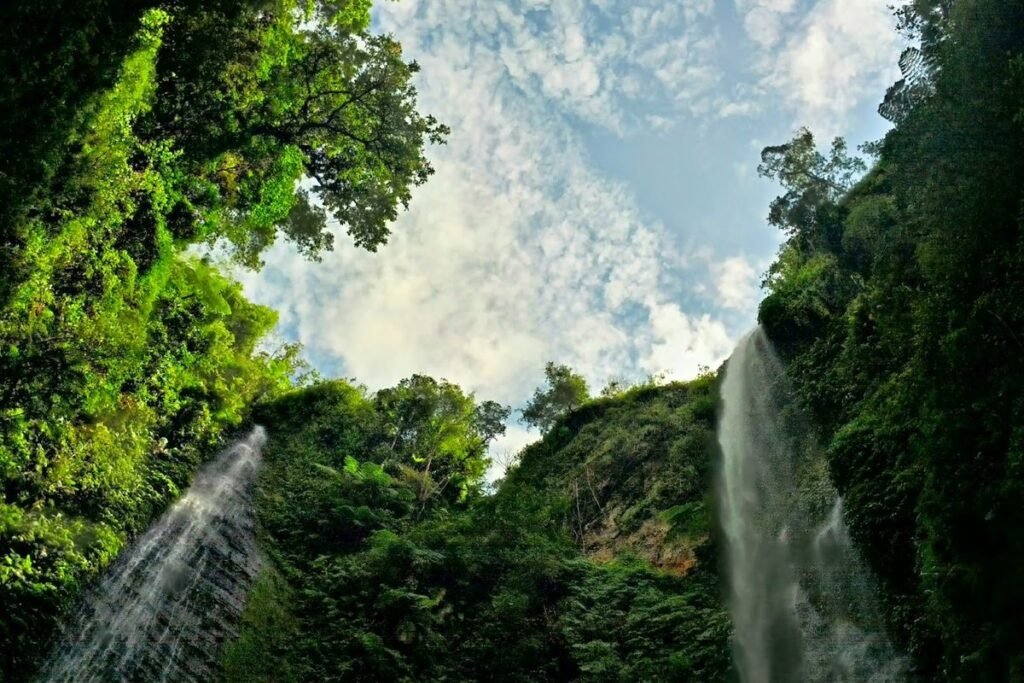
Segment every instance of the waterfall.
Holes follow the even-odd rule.
[[[782,366],[764,333],[759,328],[743,339],[727,363],[721,393],[723,406],[717,433],[723,459],[719,487],[720,513],[726,543],[735,664],[743,683],[833,682],[837,681],[887,683],[903,680],[904,661],[895,655],[887,638],[872,579],[849,536],[843,521],[843,502],[830,483],[824,458],[815,445],[811,429],[794,401]]]
[[[77,616],[69,622],[41,674],[40,681],[206,681],[215,678],[222,643],[234,636],[248,588],[261,566],[255,543],[251,487],[266,437],[263,428],[257,426],[248,436],[227,449],[199,472],[189,490],[116,562],[100,585],[88,596]]]

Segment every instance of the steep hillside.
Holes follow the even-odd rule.
[[[715,393],[710,377],[687,385],[645,388],[589,403],[557,423],[545,439],[525,450],[522,459],[492,496],[479,491],[480,472],[468,467],[461,494],[449,496],[432,472],[447,472],[454,463],[474,463],[486,438],[474,421],[453,421],[449,408],[461,393],[449,385],[418,378],[375,396],[340,382],[321,385],[268,405],[258,412],[270,435],[261,507],[265,546],[274,561],[251,600],[242,635],[225,658],[227,680],[508,680],[723,680],[728,669],[728,619],[722,606],[710,536],[708,502]],[[470,444],[470,456],[450,458],[443,444]],[[416,384],[418,395],[395,396]]]
[[[903,10],[904,24],[923,44],[903,57],[907,77],[891,90],[882,109],[897,126],[875,150],[881,155],[872,171],[852,189],[843,184],[855,168],[841,144],[822,156],[806,131],[788,144],[764,150],[762,171],[781,180],[788,191],[772,205],[771,219],[790,236],[770,274],[759,318],[783,356],[801,400],[814,415],[826,445],[832,477],[844,499],[849,528],[885,585],[890,626],[912,655],[921,681],[1024,681],[1024,584],[1021,580],[1024,479],[1024,233],[1021,222],[1024,175],[1024,2],[982,0],[950,3],[915,2]]]
[[[599,562],[629,551],[655,567],[682,576],[697,565],[697,554],[710,553],[711,481],[717,385],[710,376],[691,383],[633,389],[619,396],[594,400],[567,416],[540,441],[524,450],[520,464],[513,468],[499,491],[499,497],[519,495],[521,491],[543,492],[564,506],[562,522],[584,554]]]

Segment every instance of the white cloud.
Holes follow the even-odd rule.
[[[500,58],[497,63],[510,83],[528,95],[544,97],[564,112],[620,134],[642,123],[645,114],[669,115],[705,109],[719,75],[713,64],[717,41],[712,0],[689,0],[669,4],[656,0],[404,0],[400,4],[378,6],[378,19],[382,27],[399,29],[404,44],[413,54],[434,50],[437,36],[454,36],[462,43],[483,46]]]
[[[736,311],[750,311],[756,306],[759,297],[758,278],[758,272],[755,268],[745,257],[735,256],[718,263],[711,263],[711,271],[717,302],[721,308]]]
[[[691,377],[701,365],[714,366],[732,350],[732,325],[745,323],[757,304],[756,270],[744,256],[717,260],[697,236],[688,250],[642,212],[629,188],[592,169],[577,123],[582,120],[616,134],[644,127],[668,138],[687,116],[701,124],[741,117],[778,115],[779,104],[798,121],[830,135],[859,103],[882,92],[898,50],[883,0],[803,0],[800,11],[796,0],[736,0],[756,55],[754,69],[724,85],[714,0],[405,0],[377,6],[377,27],[394,33],[423,68],[418,81],[422,110],[435,114],[454,129],[448,146],[431,150],[438,173],[414,194],[411,211],[399,217],[391,242],[376,255],[354,250],[342,234],[322,264],[306,264],[285,245],[271,251],[264,274],[244,278],[249,294],[282,310],[282,323],[319,357],[340,360],[346,372],[374,387],[387,386],[416,371],[447,378],[487,398],[520,404],[541,381],[545,360],[574,365],[597,388],[613,376],[629,378],[664,371],[675,377]],[[735,158],[722,158],[730,174],[742,180],[750,171]],[[705,280],[683,291],[681,281]]]
[[[659,70],[688,69],[659,51],[644,52],[614,36],[596,45],[587,21],[570,22],[572,0],[527,3],[547,17],[546,31],[563,37],[555,48],[548,46],[523,3],[407,0],[379,8],[380,27],[393,32],[424,68],[418,82],[422,110],[436,114],[454,129],[449,145],[430,150],[438,173],[413,195],[412,209],[398,219],[391,242],[374,255],[355,250],[343,234],[321,264],[305,263],[286,244],[271,250],[264,273],[244,279],[249,294],[282,310],[282,320],[315,355],[342,360],[346,372],[375,388],[389,385],[416,371],[450,379],[483,397],[517,404],[540,382],[546,360],[571,364],[599,387],[610,377],[668,370],[675,376],[693,376],[698,366],[718,362],[733,346],[722,324],[705,315],[692,317],[674,302],[679,293],[673,282],[686,260],[661,226],[643,218],[628,188],[593,171],[569,119],[577,115],[606,121],[618,108],[620,73],[606,61],[624,58],[642,82],[669,85]],[[644,21],[655,27],[675,27],[686,12],[650,2],[633,6],[643,17],[621,19],[632,36]],[[688,9],[697,18],[711,6],[704,2]],[[608,13],[626,6],[608,1]]]
[[[760,103],[750,100],[743,101],[724,101],[719,105],[717,115],[723,119],[733,117],[747,117],[759,112],[761,108]]]
[[[665,372],[670,379],[688,379],[694,376],[695,370],[703,366],[714,367],[726,358],[733,348],[734,341],[722,322],[705,315],[695,317],[687,315],[674,303],[652,304],[648,305],[650,324],[651,344],[647,353],[641,361],[641,367],[653,374]]]
[[[887,87],[898,76],[897,64],[903,41],[894,29],[895,22],[886,0],[819,0],[805,13],[792,13],[792,0],[745,0],[741,4],[750,7],[745,22],[750,37],[767,49],[761,55],[759,68],[763,76],[761,85],[773,95],[781,97],[800,125],[808,125],[823,138],[843,133],[851,113],[857,106],[872,98],[879,100]]]
[[[744,28],[751,39],[763,47],[769,48],[775,45],[780,39],[784,25],[788,16],[796,9],[796,0],[736,0],[737,9],[743,17]]]

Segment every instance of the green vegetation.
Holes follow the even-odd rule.
[[[688,385],[640,388],[589,403],[555,423],[545,439],[530,447],[493,496],[481,494],[485,444],[494,433],[486,416],[495,412],[494,404],[478,404],[451,385],[418,376],[374,395],[343,382],[322,383],[259,407],[255,417],[271,427],[259,505],[266,545],[275,565],[248,605],[243,631],[224,659],[228,681],[636,680],[723,680],[728,668],[728,620],[722,607],[704,499],[709,485],[716,386],[710,377]],[[442,485],[445,480],[462,482],[458,489]]]
[[[310,259],[332,246],[328,214],[344,226],[357,245],[373,250],[386,241],[389,223],[431,171],[423,145],[443,141],[447,128],[415,110],[414,72],[391,38],[366,34],[370,4],[362,0],[132,3],[97,0],[84,3],[8,3],[3,10],[3,63],[4,124],[0,258],[0,472],[5,488],[0,510],[0,642],[4,681],[28,678],[57,621],[132,537],[182,491],[198,465],[249,419],[267,423],[271,433],[258,507],[270,565],[252,592],[240,637],[224,653],[224,673],[229,680],[609,680],[721,678],[727,667],[727,621],[721,609],[705,502],[714,398],[710,379],[688,387],[637,389],[589,403],[585,382],[567,368],[548,365],[549,389],[539,392],[527,417],[551,435],[528,452],[496,496],[484,493],[487,444],[503,431],[509,408],[467,395],[454,385],[418,375],[375,394],[341,381],[292,391],[303,370],[296,346],[268,349],[262,340],[277,320],[273,312],[245,301],[238,286],[188,246],[213,245],[243,267],[259,267],[262,252],[282,235]],[[27,24],[48,27],[23,38],[17,34]]]
[[[770,219],[790,236],[767,280],[768,296],[761,306],[760,320],[787,360],[791,377],[826,438],[832,476],[844,497],[850,528],[883,582],[892,630],[912,654],[920,680],[1003,681],[1024,679],[1020,634],[1024,632],[1024,587],[1018,570],[1023,565],[1024,427],[1024,243],[1021,223],[1024,188],[1024,5],[1015,1],[938,2],[918,0],[899,12],[904,28],[921,39],[921,49],[908,50],[901,62],[907,76],[889,92],[881,109],[897,126],[874,147],[878,162],[858,184],[850,186],[858,167],[839,143],[828,156],[816,153],[810,133],[802,132],[790,144],[765,149],[762,172],[781,180],[787,192],[773,204]]]
[[[589,390],[585,378],[573,372],[570,367],[547,362],[545,369],[546,388],[538,388],[531,399],[522,411],[521,416],[524,423],[537,428],[543,433],[547,433],[558,420],[569,412],[583,405],[589,399]]]
[[[416,109],[415,72],[392,37],[369,34],[370,0],[10,0],[0,9],[0,430],[0,679],[28,679],[59,621],[132,538],[181,493],[199,465],[245,424],[259,420],[271,431],[258,501],[262,540],[270,561],[249,599],[240,636],[224,653],[224,677],[230,681],[723,680],[729,676],[728,620],[722,606],[709,493],[715,454],[716,378],[624,389],[614,382],[594,400],[582,376],[554,363],[521,417],[544,434],[491,491],[484,483],[488,444],[503,431],[511,409],[420,375],[375,393],[342,380],[309,385],[297,345],[269,346],[276,313],[248,302],[209,254],[220,254],[235,267],[258,268],[265,250],[282,237],[310,260],[334,246],[329,217],[370,252],[387,242],[391,222],[433,172],[424,147],[445,141],[447,127]],[[838,140],[820,153],[810,131],[763,151],[761,171],[784,186],[768,217],[788,238],[767,278],[760,320],[783,356],[798,395],[813,415],[853,535],[881,580],[888,624],[921,681],[1023,681],[1024,437],[1024,4],[1019,0],[913,0],[896,11],[903,29],[920,42],[900,59],[904,74],[880,107],[896,128],[866,149],[875,159],[870,170]]]
[[[2,8],[2,80],[0,208],[0,546],[0,675],[7,680],[27,677],[59,618],[126,543],[186,487],[196,467],[245,421],[252,403],[287,392],[301,372],[297,346],[268,347],[263,339],[276,323],[276,313],[246,301],[239,286],[187,248],[194,244],[225,245],[240,264],[256,267],[261,252],[281,233],[311,259],[332,244],[324,223],[329,212],[359,245],[372,250],[386,240],[389,222],[431,172],[423,145],[443,140],[445,127],[415,112],[414,65],[402,61],[400,47],[389,38],[368,35],[369,4],[358,0],[202,3],[188,0],[134,3],[106,0],[43,3],[15,0]],[[459,496],[465,482],[452,475],[448,491]]]

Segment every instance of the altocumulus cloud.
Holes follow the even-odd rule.
[[[691,317],[679,304],[682,286],[675,274],[690,262],[658,224],[643,218],[627,188],[592,171],[571,121],[581,119],[615,132],[625,129],[637,101],[650,102],[647,112],[693,106],[709,92],[713,71],[705,59],[709,1],[665,10],[660,2],[543,3],[414,1],[382,5],[377,20],[383,30],[393,31],[423,68],[419,83],[422,107],[453,126],[450,144],[431,151],[438,173],[415,194],[411,210],[400,217],[390,243],[375,255],[354,250],[340,234],[337,249],[318,264],[305,263],[284,244],[269,253],[264,273],[243,278],[250,294],[282,311],[282,324],[316,355],[340,359],[345,371],[374,387],[388,385],[416,371],[452,379],[488,397],[519,404],[538,383],[546,359],[572,364],[598,386],[610,377],[662,371],[685,377],[726,357],[733,343],[723,323],[703,312]]]
[[[736,0],[736,7],[742,16],[748,36],[760,47],[755,70],[761,74],[760,93],[772,93],[783,101],[798,119],[799,124],[808,126],[823,138],[843,133],[851,111],[867,99],[878,98],[898,75],[896,58],[903,47],[888,1],[880,0]]]
[[[618,133],[626,132],[642,120],[637,110],[669,120],[665,114],[706,109],[721,75],[714,66],[714,53],[717,46],[713,0],[687,0],[669,3],[656,0],[414,0],[381,6],[378,14],[382,28],[395,31],[412,54],[437,54],[437,41],[449,38],[487,50],[503,70],[503,76],[526,97],[542,97],[556,109]]]
[[[249,295],[281,310],[283,332],[302,341],[314,357],[374,387],[387,386],[416,371],[447,378],[486,397],[520,405],[540,381],[545,360],[567,363],[585,374],[596,388],[612,376],[634,378],[657,372],[685,378],[726,358],[737,334],[752,323],[758,271],[770,255],[717,257],[697,236],[671,233],[639,207],[630,187],[595,170],[588,157],[586,135],[628,136],[641,129],[670,132],[682,124],[761,114],[781,101],[824,122],[840,121],[878,80],[898,49],[872,43],[866,36],[887,22],[883,3],[861,0],[735,0],[740,32],[748,37],[749,71],[723,82],[719,28],[721,6],[709,0],[404,0],[377,6],[376,29],[393,32],[423,69],[418,81],[421,110],[435,114],[454,129],[448,145],[430,150],[438,173],[414,194],[411,210],[399,217],[390,243],[374,255],[355,250],[340,233],[335,251],[318,264],[304,262],[285,244],[271,250],[263,273],[242,276]],[[501,447],[516,447],[529,437],[517,427]],[[834,75],[806,65],[818,58],[834,62]],[[853,59],[867,59],[865,70],[850,69]]]

